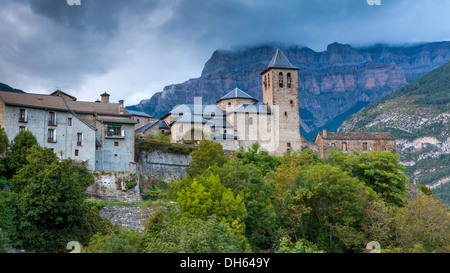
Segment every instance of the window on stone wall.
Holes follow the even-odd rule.
[[[283,86],[283,74],[281,71],[279,74],[279,87],[282,88]]]
[[[77,146],[82,146],[82,139],[83,141],[82,133],[77,133]]]
[[[347,151],[347,144],[348,143],[344,142],[342,144],[342,151]]]
[[[48,141],[49,143],[53,143],[56,142],[56,138],[55,131],[54,129],[48,129]]]
[[[76,149],[75,152],[75,156],[78,156],[79,154],[79,150]]]
[[[56,125],[56,116],[55,112],[49,112],[48,121],[48,125],[52,126]]]
[[[332,148],[337,146],[336,145],[335,143],[331,143],[331,146]]]
[[[26,109],[20,109],[19,112],[19,122],[27,122],[27,113]]]
[[[118,147],[119,146],[119,142],[114,142],[114,146]]]
[[[24,126],[20,126],[19,129],[19,133],[24,132],[22,131],[26,131],[26,127]]]
[[[368,144],[369,143],[365,142],[363,144],[363,151],[367,151],[368,149]]]
[[[68,120],[68,126],[72,126],[72,118],[69,117]]]
[[[248,122],[249,125],[252,125],[253,123],[253,118],[251,117],[249,117]]]
[[[289,73],[287,73],[287,87],[290,88],[291,88],[291,74]]]
[[[107,128],[107,136],[111,137],[112,136],[122,136],[123,138],[122,131],[122,126],[120,125],[108,125]]]

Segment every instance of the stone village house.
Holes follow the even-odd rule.
[[[123,99],[117,103],[109,103],[109,96],[106,92],[101,95],[101,100],[94,102],[78,101],[75,97],[58,90],[49,95],[0,91],[0,125],[4,128],[9,140],[13,140],[18,133],[23,130],[30,131],[36,138],[40,145],[51,149],[62,159],[72,158],[76,162],[84,163],[89,170],[129,171],[134,169],[134,127],[136,123],[131,114],[125,109]]]
[[[368,152],[372,150],[383,151],[387,150],[396,151],[396,140],[390,133],[386,132],[328,132],[324,129],[316,135],[315,143],[318,145],[319,156],[323,158],[335,148],[347,153],[358,152]]]

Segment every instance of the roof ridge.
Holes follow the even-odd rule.
[[[278,48],[277,47],[276,53],[275,53],[266,69],[262,72],[259,74],[262,74],[266,72],[268,70],[272,68],[292,69],[299,70],[301,69],[297,67],[292,64],[282,51]]]

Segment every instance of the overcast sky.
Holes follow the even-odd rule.
[[[125,99],[125,105],[133,105],[163,89],[166,85],[180,83],[192,78],[199,77],[205,63],[216,49],[230,49],[235,47],[274,42],[290,45],[304,45],[316,51],[324,51],[327,45],[334,42],[347,43],[356,46],[382,43],[397,44],[442,41],[450,41],[450,0],[381,0],[381,5],[369,5],[366,0],[115,0],[81,0],[81,6],[69,6],[66,0],[0,0],[0,82],[29,92],[47,94],[59,88],[81,100],[94,101],[105,91],[111,94],[111,102]]]

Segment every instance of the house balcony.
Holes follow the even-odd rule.
[[[48,122],[48,126],[57,126],[56,121],[52,120],[49,120]]]

